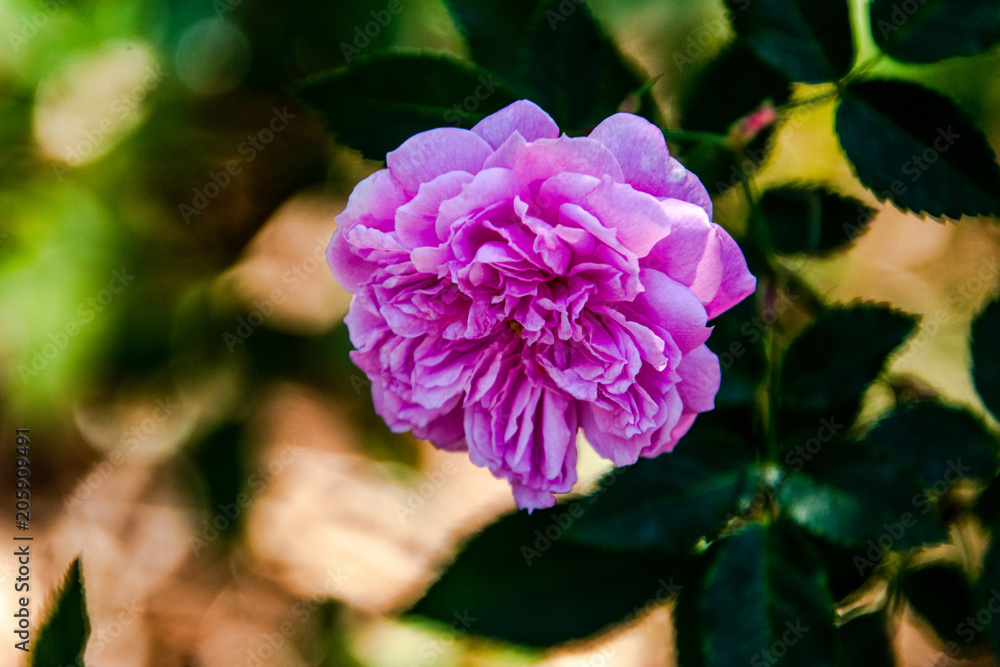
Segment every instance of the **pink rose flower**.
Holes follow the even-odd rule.
[[[598,453],[621,467],[671,450],[701,412],[712,410],[721,379],[718,358],[704,345],[712,329],[706,323],[753,292],[756,285],[737,243],[711,220],[712,203],[700,180],[670,156],[661,131],[637,115],[615,114],[583,138],[562,137],[555,122],[536,105],[521,100],[485,119],[470,131],[446,127],[417,134],[387,156],[387,167],[361,182],[352,193],[327,252],[336,279],[355,294],[346,320],[355,349],[351,358],[370,377],[375,408],[395,432],[409,431],[445,450],[467,451],[472,462],[509,481],[518,506],[531,509],[552,506],[555,493],[568,492],[576,481],[577,433],[580,428]]]

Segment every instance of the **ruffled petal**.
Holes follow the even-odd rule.
[[[677,368],[677,373],[681,376],[681,381],[677,386],[679,394],[685,405],[685,410],[699,413],[714,410],[714,401],[720,387],[721,377],[720,363],[718,358],[707,346],[703,345],[686,354]]]
[[[408,192],[416,194],[421,184],[430,182],[439,176],[454,171],[462,171],[475,174],[482,168],[485,161],[494,151],[485,140],[470,131],[457,128],[440,128],[420,133],[410,138],[397,149],[387,154],[387,165],[390,172]]]
[[[717,227],[716,231],[720,240],[721,279],[718,291],[706,306],[709,318],[713,318],[729,309],[754,292],[756,288],[756,278],[750,273],[744,256],[738,245],[724,229]]]
[[[538,198],[543,206],[550,209],[569,204],[578,205],[599,220],[604,227],[613,231],[623,246],[639,257],[647,255],[655,245],[671,233],[671,221],[666,210],[656,198],[605,176],[600,180],[593,176],[574,173],[563,173],[546,180],[539,190]]]
[[[606,119],[592,131],[589,137],[603,143],[615,155],[625,176],[625,181],[637,189],[660,198],[669,198],[691,202],[701,207],[711,216],[712,212],[712,203],[707,191],[698,178],[670,156],[663,134],[660,129],[643,118],[632,114],[618,113]]]
[[[580,137],[573,138],[565,136],[555,139],[542,139],[529,143],[518,133],[509,138],[485,163],[484,168],[500,167],[510,169],[518,175],[522,183],[529,184],[562,173],[577,173],[601,178],[607,176],[617,183],[625,182],[622,170],[614,156],[602,143],[588,138]]]
[[[665,202],[672,225],[671,233],[659,242],[644,261],[644,265],[664,272],[691,289],[705,306],[710,320],[730,308],[754,291],[757,281],[749,271],[740,248],[728,233],[718,225],[710,222],[702,210],[684,202]]]
[[[559,128],[553,119],[537,105],[527,100],[520,100],[485,118],[472,128],[472,131],[481,137],[495,149],[499,148],[514,132],[518,132],[526,141],[534,141],[540,139],[554,139],[559,137]]]
[[[515,353],[520,344],[516,343],[499,351],[493,363],[487,365],[483,379],[490,389],[472,393],[465,409],[465,435],[471,461],[477,466],[489,468],[495,476],[510,481],[518,507],[525,509],[539,509],[552,506],[555,501],[554,494],[568,492],[576,481],[576,435],[578,427],[576,402],[559,391],[546,387],[530,369],[522,366],[520,355]]]
[[[445,238],[438,236],[435,224],[442,203],[461,194],[464,185],[473,180],[473,175],[463,171],[452,171],[437,177],[431,181],[420,185],[416,196],[408,203],[398,208],[395,213],[395,229],[400,241],[410,249],[436,245]]]

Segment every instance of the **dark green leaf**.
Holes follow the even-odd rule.
[[[206,517],[210,524],[218,518],[218,525],[214,526],[215,530],[230,535],[236,534],[232,527],[240,524],[245,504],[238,502],[246,484],[247,478],[243,444],[243,426],[237,423],[227,423],[218,427],[197,442],[191,451],[191,460],[198,474],[195,482],[204,498]],[[209,530],[210,535],[216,534]]]
[[[562,0],[548,0],[539,7],[528,30],[523,57],[523,78],[533,95],[533,99],[549,112],[564,131],[584,132],[615,112],[628,96],[642,87],[642,80],[631,72],[612,43],[595,20],[587,4]]]
[[[320,112],[339,142],[361,151],[366,158],[380,160],[414,134],[443,126],[471,127],[488,115],[517,100],[517,95],[486,71],[477,69],[448,56],[416,52],[395,52],[359,57],[349,66],[311,78],[297,86],[297,94]]]
[[[870,7],[871,28],[875,41],[884,52],[899,61],[915,63],[933,63],[950,57],[974,55],[989,49],[1000,40],[1000,5],[994,0],[926,0],[907,2],[896,0],[872,0]]]
[[[49,609],[49,614],[39,630],[34,645],[30,647],[30,663],[32,667],[53,667],[59,665],[83,667],[83,656],[91,629],[80,562],[78,557],[70,566],[63,584],[55,594]]]
[[[996,613],[991,610],[1000,608],[1000,561],[1000,532],[994,524],[992,542],[985,555],[980,576],[977,582],[976,589],[979,599],[987,610],[991,612],[984,631],[995,651],[1000,652],[1000,613]],[[970,644],[979,639],[978,635],[981,625],[971,626],[966,622],[960,627],[956,629],[964,644]]]
[[[520,67],[519,46],[523,40],[525,30],[538,6],[538,0],[447,0],[446,4],[466,36],[472,58],[476,63],[516,85],[520,78]]]
[[[731,431],[721,431],[696,423],[695,427],[682,439],[672,453],[653,459],[641,459],[637,464],[610,473],[592,498],[583,500],[583,515],[569,528],[568,537],[574,541],[611,550],[659,549],[666,552],[687,553],[702,536],[712,539],[736,511],[738,498],[749,488],[748,469],[752,462],[749,445],[733,446],[740,437]]]
[[[505,516],[472,539],[411,613],[449,624],[459,622],[459,631],[539,647],[550,646],[590,635],[611,624],[632,618],[644,609],[666,601],[680,585],[673,579],[681,574],[681,561],[602,551],[570,543],[562,537],[580,512],[570,504],[531,514],[519,512]]]
[[[678,667],[706,667],[706,652],[705,623],[701,613],[701,603],[708,569],[714,566],[718,548],[710,548],[699,556],[691,565],[685,577],[673,611]]]
[[[781,378],[781,397],[783,428],[793,445],[801,445],[803,438],[817,437],[822,442],[850,426],[858,409],[861,395],[880,372],[888,355],[912,333],[916,323],[911,317],[881,306],[867,304],[827,310],[793,342],[784,357]]]
[[[737,33],[749,43],[762,58],[798,82],[815,83],[838,80],[848,73],[854,60],[852,33],[847,1],[841,0],[727,0]]]
[[[976,389],[986,406],[995,417],[1000,420],[1000,298],[989,304],[973,323],[971,331],[972,343],[973,378]]]
[[[987,487],[980,495],[976,502],[974,509],[975,513],[979,516],[985,525],[992,526],[1000,523],[1000,476],[993,479]]]
[[[744,405],[752,403],[766,370],[766,362],[760,329],[757,325],[760,321],[756,308],[756,299],[751,297],[714,319],[711,324],[714,328],[711,336],[707,342],[708,347],[719,356],[722,378],[720,389],[716,397],[716,406]]]
[[[709,667],[729,667],[736,665],[772,664],[778,660],[789,667],[834,665],[835,633],[833,625],[833,602],[826,588],[824,575],[814,552],[787,529],[773,525],[766,527],[754,524],[740,533],[719,543],[719,559],[708,575],[702,605]]]
[[[895,667],[895,660],[887,620],[883,612],[880,611],[853,619],[838,629],[841,646],[841,666],[846,667]]]
[[[760,109],[766,103],[781,105],[789,99],[789,79],[775,70],[741,42],[737,41],[711,62],[694,80],[683,95],[682,112],[682,125],[686,130],[728,134],[732,126]],[[679,145],[678,157],[686,167],[698,175],[713,196],[740,184],[742,178],[755,172],[766,158],[769,141],[773,130],[772,126],[764,128],[743,147],[721,143],[687,142]],[[723,97],[717,93],[721,90],[727,91]]]
[[[965,410],[935,403],[919,403],[900,408],[881,420],[867,437],[869,441],[889,451],[916,473],[926,487],[950,487],[963,478],[992,479],[997,467],[997,442],[978,418]]]
[[[895,81],[875,80],[848,85],[836,113],[836,130],[841,143],[861,182],[883,200],[887,199],[902,209],[957,219],[965,215],[995,215],[1000,212],[1000,170],[993,150],[986,138],[969,117],[951,100],[916,84]]]
[[[857,591],[869,578],[873,568],[865,567],[859,568],[854,561],[856,551],[815,536],[809,534],[808,539],[814,546],[826,573],[828,586],[834,599],[838,601]]]
[[[791,473],[776,492],[783,515],[818,536],[842,546],[855,548],[876,546],[872,554],[864,553],[861,561],[856,561],[860,574],[866,574],[881,558],[886,548],[903,549],[947,540],[947,534],[932,507],[921,494],[920,484],[910,471],[888,456],[865,443],[831,442],[814,454],[790,452],[785,461],[803,470]]]
[[[799,253],[822,254],[837,250],[849,244],[858,236],[866,230],[876,211],[856,199],[834,193],[822,186],[803,184],[786,186],[766,191],[757,205],[768,226],[773,246],[780,253],[792,254]]]
[[[682,125],[687,130],[713,132],[725,135],[734,123],[752,113],[768,100],[775,106],[783,104],[788,100],[790,92],[790,82],[788,78],[763,61],[741,41],[737,41],[712,60],[695,78],[693,82],[684,92],[682,107]]]
[[[963,623],[967,618],[974,617],[980,607],[967,576],[957,565],[940,563],[908,571],[902,576],[901,589],[913,608],[934,630],[944,642],[966,643],[967,639],[961,629]]]

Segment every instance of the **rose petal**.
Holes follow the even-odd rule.
[[[688,201],[702,207],[711,217],[712,203],[707,191],[698,178],[670,156],[662,131],[643,118],[632,114],[618,113],[606,119],[593,130],[589,137],[603,143],[614,154],[622,169],[626,182],[637,189],[658,197]]]
[[[545,138],[555,139],[559,137],[559,128],[550,116],[535,104],[527,100],[520,100],[485,118],[472,128],[472,131],[481,137],[495,149],[499,148],[514,132],[518,132],[527,142]]]
[[[421,184],[430,182],[439,176],[454,171],[463,171],[474,175],[482,168],[485,161],[493,152],[493,148],[480,137],[470,131],[457,128],[440,128],[420,133],[410,138],[397,149],[387,154],[386,162],[390,172],[409,193],[416,194]]]

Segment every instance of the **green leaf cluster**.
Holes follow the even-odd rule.
[[[1000,646],[1000,613],[978,630],[967,620],[1000,596],[1000,542],[993,542],[981,565],[952,539],[957,529],[975,521],[1000,537],[1000,486],[996,422],[968,408],[937,400],[897,400],[874,423],[861,408],[871,387],[892,388],[891,360],[917,328],[918,319],[873,302],[830,307],[781,261],[787,255],[823,256],[842,251],[871,225],[876,209],[821,182],[791,181],[758,192],[753,174],[769,157],[770,137],[799,107],[833,103],[836,133],[853,171],[874,197],[908,211],[952,219],[1000,214],[1000,167],[984,133],[953,99],[919,84],[872,74],[883,58],[916,65],[981,54],[1000,41],[1000,13],[995,2],[872,0],[865,18],[880,55],[859,63],[847,0],[726,0],[736,37],[685,89],[681,106],[683,129],[665,128],[649,94],[652,82],[624,60],[584,2],[448,0],[449,9],[467,40],[474,65],[434,52],[378,52],[300,84],[298,94],[321,112],[338,141],[378,160],[415,132],[445,125],[468,127],[518,98],[532,99],[546,109],[568,134],[583,134],[615,110],[632,110],[659,124],[675,153],[717,194],[738,185],[749,204],[743,248],[759,282],[758,295],[716,319],[710,346],[719,356],[724,374],[715,412],[702,415],[672,453],[609,473],[593,493],[532,514],[511,513],[473,537],[411,612],[464,633],[545,648],[633,621],[673,600],[681,665],[892,665],[891,628],[905,602],[935,630],[954,657]],[[971,333],[974,384],[993,420],[1000,416],[1000,302],[991,303],[975,321]],[[962,556],[944,560],[927,555],[941,545]],[[814,97],[796,97],[797,84],[813,84]]]

